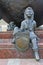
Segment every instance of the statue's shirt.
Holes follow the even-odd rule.
[[[33,19],[33,21],[29,20],[24,20],[23,22],[22,20],[21,26],[21,30],[28,30],[29,32],[30,38],[32,39],[37,36],[35,34],[34,31],[35,26],[36,28],[36,23]]]
[[[21,25],[21,29],[25,29],[23,30],[27,29],[32,31],[32,29],[33,31],[36,25],[36,23],[33,19],[33,21],[29,20],[25,20],[23,21],[22,21]]]

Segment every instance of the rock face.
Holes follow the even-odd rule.
[[[31,6],[33,9],[35,13],[35,19],[37,22],[37,26],[41,25],[42,23],[43,25],[43,0],[0,0],[0,6],[5,15],[5,18],[6,16],[8,20],[6,21],[9,23],[8,19],[9,20],[11,21],[12,19],[16,25],[20,26],[21,21],[24,19],[23,13],[26,7]]]

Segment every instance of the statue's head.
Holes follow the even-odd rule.
[[[24,14],[24,18],[26,19],[29,18],[27,19],[32,19],[33,21],[34,17],[34,12],[32,8],[31,7],[27,7],[25,10]]]

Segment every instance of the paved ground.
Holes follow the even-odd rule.
[[[43,65],[43,59],[42,59],[38,62],[34,59],[0,59],[0,65]]]

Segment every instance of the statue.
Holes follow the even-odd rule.
[[[13,21],[11,21],[8,26],[7,30],[10,31],[14,30],[14,28],[15,26]]]
[[[30,39],[32,46],[33,52],[34,50],[34,55],[36,60],[39,61],[40,59],[38,51],[38,38],[36,34],[35,33],[36,25],[36,21],[34,19],[34,12],[32,8],[31,7],[27,7],[24,13],[24,18],[26,19],[21,22],[21,26],[20,29],[17,27],[14,28],[14,33],[12,34],[16,35],[16,33],[20,32],[18,33],[25,32],[26,30],[26,34],[28,29],[28,37],[29,37],[27,41],[30,42],[28,40]],[[15,40],[14,38],[13,42]],[[17,35],[16,37],[18,38]],[[22,34],[21,36],[23,36]],[[19,33],[19,35],[20,35],[20,34]],[[14,37],[15,37],[15,36],[14,35]],[[26,38],[27,40],[27,37]],[[16,38],[16,40],[17,40],[17,39]],[[23,39],[22,38],[22,40],[23,40]],[[23,45],[24,45],[24,44],[23,43]]]

